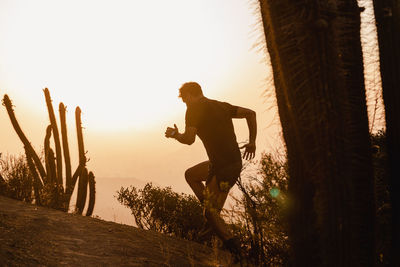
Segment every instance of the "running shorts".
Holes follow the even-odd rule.
[[[216,168],[210,163],[209,171],[208,176],[207,183],[211,180],[213,176],[216,176],[218,186],[219,186],[220,191],[227,192],[232,188],[238,179],[240,175],[242,168],[242,162],[239,161],[219,168]]]

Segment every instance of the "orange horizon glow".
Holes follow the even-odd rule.
[[[182,109],[177,101],[177,91],[182,83],[193,80],[199,82],[211,96],[218,95],[249,54],[252,39],[248,27],[257,22],[251,7],[246,1],[223,1],[216,3],[212,1],[151,1],[71,1],[67,3],[50,0],[33,1],[2,1],[0,33],[3,41],[0,45],[1,72],[0,90],[17,99],[21,99],[34,110],[40,110],[43,102],[41,91],[45,87],[49,88],[55,103],[62,101],[69,107],[81,106],[89,124],[99,130],[139,130],[153,128],[160,124],[167,117],[174,117],[181,113]],[[242,16],[233,17],[234,13]]]
[[[281,152],[283,147],[268,57],[265,52],[263,33],[257,8],[258,1],[238,0],[172,0],[168,1],[96,0],[72,0],[68,1],[48,0],[0,0],[0,97],[7,93],[13,101],[18,120],[37,151],[42,149],[45,129],[48,124],[48,115],[42,90],[46,87],[50,90],[56,112],[60,101],[67,106],[67,120],[72,160],[77,161],[74,113],[75,106],[81,106],[85,145],[90,159],[89,166],[99,177],[133,177],[179,187],[183,191],[189,191],[183,177],[184,169],[206,159],[205,151],[198,139],[193,146],[183,146],[164,138],[165,127],[175,124],[183,131],[185,106],[178,97],[178,88],[186,81],[197,81],[207,97],[250,108],[256,111],[258,123],[257,154],[264,152]],[[21,153],[23,147],[11,126],[4,108],[0,108],[0,138],[7,141],[0,144],[0,153]],[[366,86],[378,88],[380,83],[377,72],[375,44],[368,39],[363,42],[371,44],[371,54],[364,53],[372,66]],[[245,121],[234,120],[238,142],[243,142],[249,137]],[[372,15],[370,7],[364,13],[368,21]],[[369,113],[373,112],[374,101],[370,99]],[[371,31],[363,34],[370,38]]]
[[[262,29],[255,11],[256,5],[246,0],[203,0],[142,1],[72,0],[67,2],[51,0],[1,0],[0,8],[0,95],[8,94],[14,103],[16,115],[23,129],[38,153],[42,148],[45,129],[49,122],[42,90],[47,87],[50,91],[56,113],[60,102],[67,106],[67,121],[72,163],[76,163],[77,157],[74,112],[76,105],[81,107],[84,132],[85,148],[88,152],[89,167],[98,177],[135,177],[145,180],[152,180],[160,184],[177,185],[181,191],[188,189],[182,178],[184,170],[207,157],[199,139],[193,146],[183,146],[164,138],[165,127],[175,124],[183,131],[186,106],[178,97],[178,88],[186,81],[197,81],[207,97],[254,109],[258,112],[261,127],[258,141],[260,153],[275,140],[280,140],[277,118],[262,96],[267,84],[268,69],[264,53],[253,48],[262,40]],[[1,138],[8,142],[0,144],[0,153],[22,153],[22,145],[11,126],[5,110],[0,110]],[[245,121],[235,121],[238,141],[243,142],[249,137]]]

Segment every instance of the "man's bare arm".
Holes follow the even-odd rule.
[[[255,143],[257,134],[257,129],[256,114],[253,110],[241,107],[238,107],[236,115],[234,118],[244,118],[246,119],[249,130],[249,143],[239,148],[245,148],[245,153],[243,154],[243,158],[246,159],[250,159],[254,158],[255,155],[256,145]]]
[[[165,133],[165,136],[168,138],[174,138],[181,143],[184,144],[190,145],[194,143],[196,137],[197,129],[194,127],[186,127],[184,133],[179,133],[179,131],[176,125],[174,123],[174,128],[168,127]]]
[[[197,129],[193,127],[186,127],[185,130],[185,132],[181,134],[182,133],[177,132],[177,133],[174,137],[175,139],[181,143],[185,144],[190,145],[194,143],[196,137]]]

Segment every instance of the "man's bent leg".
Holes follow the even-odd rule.
[[[224,205],[228,195],[228,192],[224,192],[220,190],[216,177],[214,175],[207,185],[205,211],[205,215],[209,223],[213,228],[217,235],[224,241],[232,238],[232,235],[229,230],[224,220],[220,217],[220,213]]]
[[[210,165],[209,161],[205,161],[205,162],[200,163],[186,170],[185,174],[185,178],[187,182],[192,189],[198,199],[202,202],[204,201],[204,195],[205,187],[203,183],[201,182],[206,181],[209,171],[209,165]]]

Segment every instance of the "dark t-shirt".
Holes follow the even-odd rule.
[[[210,161],[215,168],[220,168],[237,162],[241,162],[241,156],[233,126],[232,118],[236,115],[238,107],[225,102],[222,102],[210,99],[204,97],[194,104],[188,107],[187,109],[185,118],[187,127],[195,127],[197,130],[197,134],[203,143]]]

